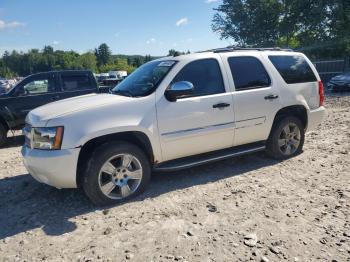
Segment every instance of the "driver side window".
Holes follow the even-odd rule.
[[[185,97],[193,97],[210,95],[222,93],[225,93],[225,88],[221,71],[220,67],[216,59],[203,59],[191,62],[188,64],[180,71],[172,82],[187,81],[193,84],[194,88],[194,91],[192,95]]]
[[[50,92],[54,91],[54,86],[53,79],[48,77],[46,78],[40,78],[34,79],[23,86],[22,95],[30,95],[41,94]]]

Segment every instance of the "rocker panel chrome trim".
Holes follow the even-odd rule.
[[[266,149],[266,146],[260,146],[258,147],[244,150],[237,152],[231,153],[224,155],[210,158],[196,161],[180,165],[176,165],[168,167],[154,167],[155,172],[156,171],[175,171],[189,168],[205,164],[222,160],[233,157],[239,156],[256,152],[262,151]]]

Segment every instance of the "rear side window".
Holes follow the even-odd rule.
[[[278,71],[284,80],[288,84],[292,84],[308,82],[313,82],[317,81],[317,79],[311,68],[307,62],[302,56],[298,55],[292,56],[269,56],[269,58],[272,63]]]
[[[242,57],[232,57],[228,58],[228,63],[229,63],[235,86],[236,91],[245,90],[251,89],[262,88],[270,86],[271,82],[270,78],[261,62],[257,58],[248,56]]]
[[[84,90],[88,89],[92,89],[90,82],[89,76],[84,74],[80,75],[62,75],[61,78],[62,80],[63,90],[67,91]]]
[[[215,59],[205,59],[192,62],[186,65],[177,75],[174,79],[173,83],[181,81],[186,81],[191,82],[194,86],[194,92],[190,97],[199,96],[211,95],[213,94],[224,93],[225,91],[222,75],[220,67],[218,63]]]

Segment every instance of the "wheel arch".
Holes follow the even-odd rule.
[[[77,186],[80,187],[81,183],[84,173],[85,162],[96,148],[101,145],[113,141],[123,141],[131,143],[139,147],[147,156],[152,166],[154,162],[154,153],[152,145],[150,140],[146,134],[140,131],[126,131],[117,133],[109,134],[93,138],[88,141],[81,146],[81,148],[78,159],[77,170]]]
[[[303,105],[291,105],[293,106],[289,106],[281,108],[276,114],[273,123],[273,127],[282,119],[287,116],[293,116],[297,118],[301,121],[306,131],[308,124],[308,116],[306,107]]]

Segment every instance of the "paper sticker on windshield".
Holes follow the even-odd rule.
[[[175,63],[175,61],[165,61],[160,63],[159,62],[158,67],[170,67],[174,65]]]

